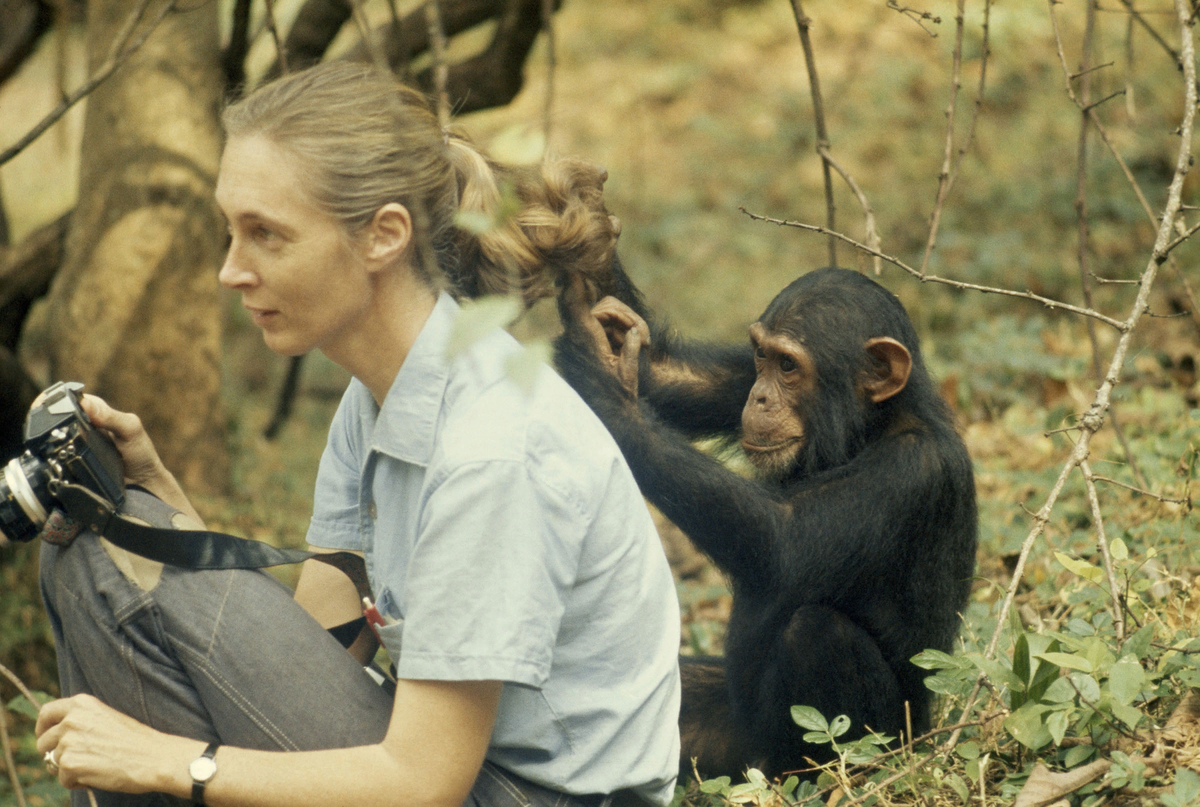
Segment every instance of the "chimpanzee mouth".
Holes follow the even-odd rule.
[[[768,444],[755,443],[748,440],[743,440],[741,444],[743,449],[748,453],[771,453],[787,449],[801,442],[803,437],[792,437],[779,442]]]

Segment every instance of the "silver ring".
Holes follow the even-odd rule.
[[[52,775],[57,775],[59,771],[59,766],[56,758],[55,757],[55,749],[53,749],[44,753],[44,762],[48,772]]]

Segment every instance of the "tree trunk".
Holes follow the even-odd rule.
[[[219,58],[216,3],[192,3],[167,15],[139,51],[89,97],[83,136],[79,203],[72,217],[64,264],[51,287],[49,307],[51,373],[55,379],[79,380],[117,407],[139,414],[168,466],[190,490],[215,491],[226,487],[229,475],[220,402],[220,299],[216,276],[221,260],[223,230],[212,199],[220,147],[217,113],[223,82]],[[92,71],[103,62],[134,5],[123,0],[89,0],[88,49]],[[154,20],[164,0],[154,0],[145,17]]]

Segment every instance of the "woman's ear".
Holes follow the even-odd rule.
[[[406,206],[393,202],[384,205],[377,211],[368,227],[365,242],[365,256],[374,268],[382,268],[390,265],[400,258],[408,249],[413,240],[413,226],[412,217]]]

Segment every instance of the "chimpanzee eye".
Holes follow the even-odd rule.
[[[783,357],[780,362],[780,370],[784,373],[790,373],[797,370],[798,366],[794,360],[787,357]]]
[[[755,351],[755,357],[761,360],[765,360],[766,356],[765,350],[760,346],[756,346]]]

